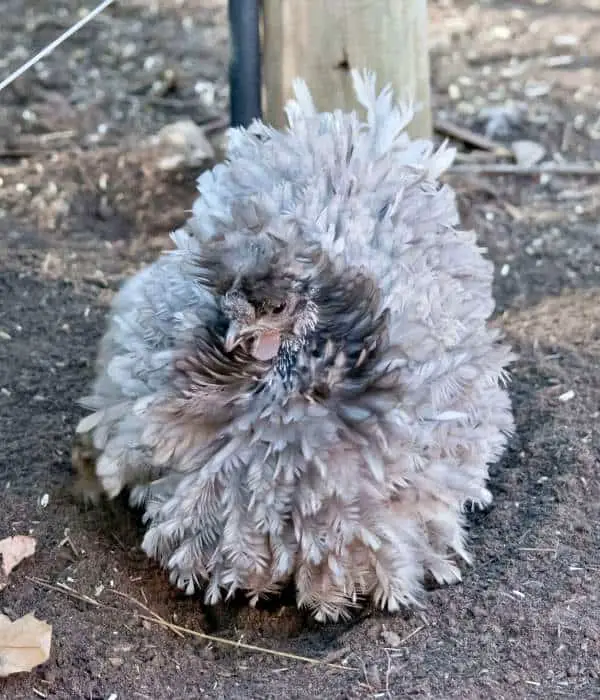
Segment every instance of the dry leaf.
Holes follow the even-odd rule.
[[[36,618],[34,614],[30,613],[12,622],[7,616],[0,614],[0,678],[16,673],[30,671],[35,667],[45,662],[49,657],[51,645],[52,626]]]
[[[30,536],[18,535],[0,540],[0,556],[2,561],[2,565],[0,569],[0,591],[7,585],[9,573],[24,559],[31,556],[35,553],[36,545],[36,539]]]

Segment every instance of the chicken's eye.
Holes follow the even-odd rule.
[[[286,303],[282,302],[274,307],[273,306],[272,313],[275,314],[280,314],[284,311],[286,307]]]

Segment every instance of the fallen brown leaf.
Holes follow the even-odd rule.
[[[0,540],[0,554],[2,561],[2,565],[0,571],[0,591],[7,585],[9,573],[24,559],[31,556],[35,553],[36,545],[36,539],[32,537],[23,535],[18,535]]]
[[[35,667],[45,662],[49,657],[51,645],[52,629],[51,625],[36,618],[34,614],[30,613],[12,622],[7,616],[0,614],[0,677],[5,677],[12,674],[30,671]]]

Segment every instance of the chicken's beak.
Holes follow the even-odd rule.
[[[241,342],[243,338],[242,329],[236,322],[232,321],[230,324],[225,337],[224,346],[226,351],[230,352]]]

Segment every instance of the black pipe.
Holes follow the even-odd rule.
[[[228,0],[231,57],[229,69],[230,93],[230,110],[231,126],[248,126],[253,119],[261,117],[261,54],[259,29],[260,15],[260,0]]]

